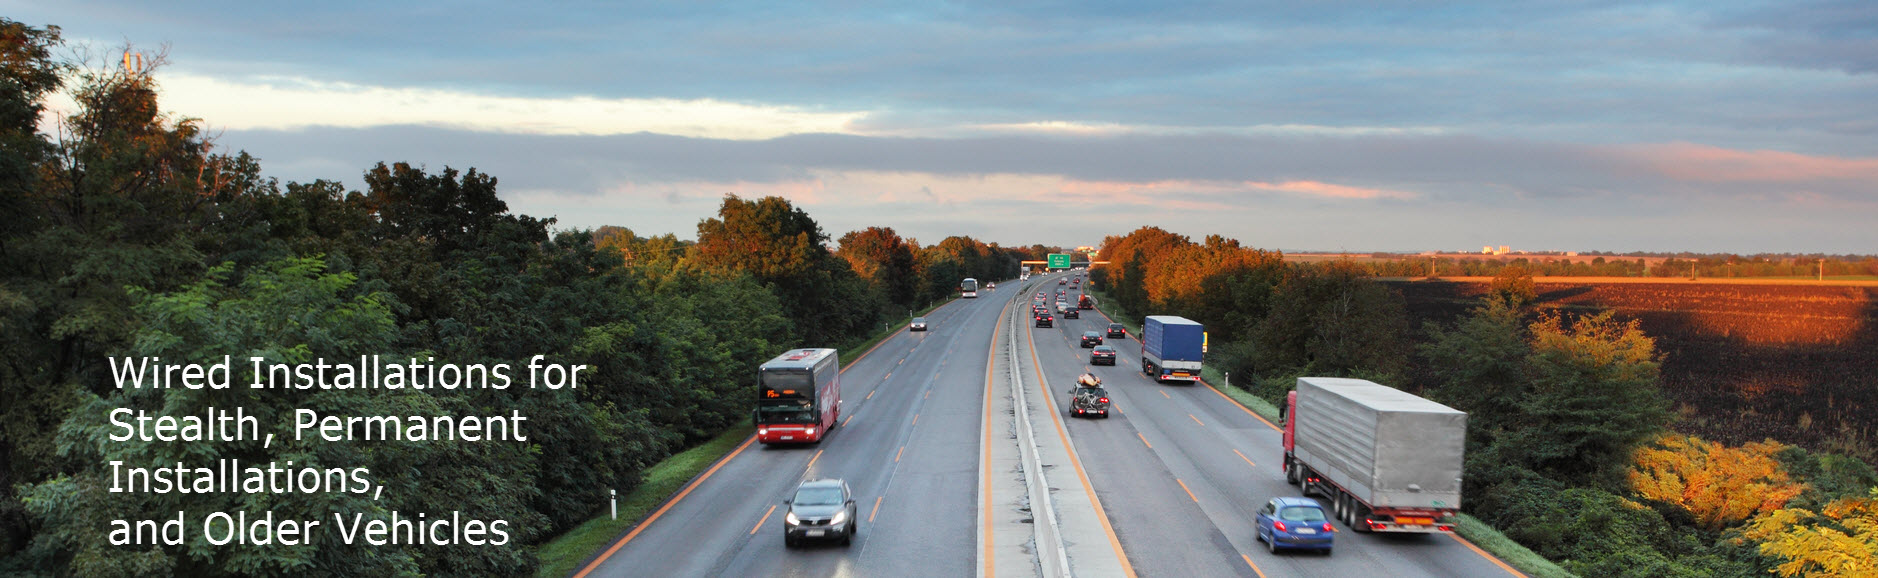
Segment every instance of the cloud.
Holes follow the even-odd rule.
[[[381,87],[317,81],[301,78],[264,78],[251,81],[238,81],[199,75],[173,73],[160,75],[165,108],[181,114],[206,118],[213,127],[237,130],[289,130],[316,127],[360,128],[390,125],[420,125],[509,134],[606,135],[646,132],[682,136],[737,140],[764,139],[799,133],[840,133],[867,115],[862,112],[817,112],[792,107],[744,104],[705,99],[695,100],[573,97],[508,97],[438,89]]]
[[[1878,158],[1853,158],[1808,155],[1772,150],[1739,150],[1689,143],[1618,147],[1624,154],[1636,156],[1656,172],[1677,180],[1710,183],[1740,183],[1807,184],[1823,181],[1844,181],[1869,188],[1878,185]]]

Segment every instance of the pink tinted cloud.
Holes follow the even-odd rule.
[[[1716,183],[1742,182],[1795,183],[1827,180],[1836,181],[1860,181],[1878,184],[1878,158],[1852,158],[1829,156],[1814,156],[1775,150],[1739,150],[1689,143],[1618,147],[1617,153],[1642,162],[1652,171],[1677,180]]]
[[[1388,198],[1405,199],[1414,197],[1414,193],[1385,189],[1347,186],[1310,180],[1297,180],[1280,182],[1168,180],[1147,182],[1093,181],[1065,180],[1059,188],[1060,192],[1071,194],[1121,196],[1152,194],[1167,192],[1189,192],[1213,194],[1223,194],[1257,192],[1272,192],[1311,196],[1352,199],[1369,199]]]

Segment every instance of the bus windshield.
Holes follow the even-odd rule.
[[[764,400],[758,405],[759,423],[766,424],[794,424],[817,423],[817,415],[810,400]]]
[[[761,375],[762,399],[813,399],[813,383],[811,379],[811,374],[805,371],[764,371]]]

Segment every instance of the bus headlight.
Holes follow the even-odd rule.
[[[809,427],[804,429],[804,435],[811,436],[815,435],[816,429],[815,427]]]
[[[759,427],[757,431],[758,435],[767,435],[767,427]]]

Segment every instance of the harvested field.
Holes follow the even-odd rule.
[[[1566,281],[1553,277],[1538,284],[1538,307],[1586,312],[1613,309],[1622,317],[1639,319],[1663,358],[1663,388],[1684,416],[1676,429],[1735,444],[1769,438],[1816,448],[1841,446],[1878,432],[1878,287],[1867,285],[1696,283],[1685,281],[1607,283]],[[1486,282],[1472,281],[1387,281],[1405,296],[1414,326],[1419,329],[1423,321],[1451,322],[1477,303],[1487,290]]]

